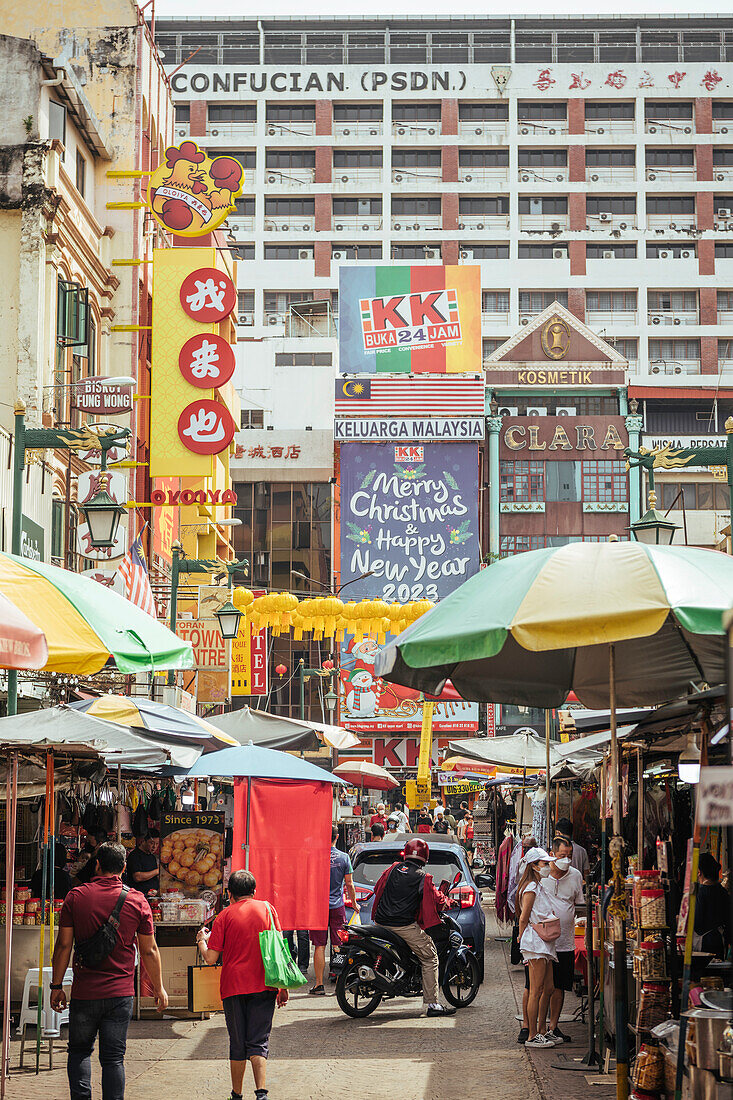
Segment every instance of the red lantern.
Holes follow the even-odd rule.
[[[334,662],[328,658],[327,660],[323,661],[322,666],[323,670],[329,671],[333,670],[334,666]]]
[[[278,664],[275,669],[276,674],[281,678],[287,673],[288,669],[284,664]]]

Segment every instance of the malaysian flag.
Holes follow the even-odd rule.
[[[485,413],[485,378],[454,378],[443,376],[404,378],[371,376],[336,378],[335,411],[337,417],[443,417],[483,417]]]
[[[118,572],[123,579],[125,586],[125,593],[128,600],[156,619],[156,608],[145,559],[142,549],[142,532],[140,532],[118,568]]]

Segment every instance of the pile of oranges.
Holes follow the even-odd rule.
[[[220,835],[205,829],[184,829],[175,832],[164,838],[161,846],[160,861],[165,868],[169,877],[186,887],[197,889],[201,887],[215,888],[222,879],[223,843]]]

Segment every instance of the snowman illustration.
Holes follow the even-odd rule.
[[[376,716],[378,711],[379,689],[371,673],[366,669],[358,669],[350,674],[346,687],[346,708],[349,716],[357,718],[371,718]]]

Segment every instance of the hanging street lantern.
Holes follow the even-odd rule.
[[[230,598],[216,613],[221,633],[224,640],[233,640],[237,638],[242,613],[240,609],[234,606]]]
[[[641,518],[631,525],[629,529],[637,541],[645,544],[670,545],[679,526],[670,520],[666,516],[656,509],[656,494],[652,491],[649,495],[650,508]]]
[[[124,506],[113,499],[108,492],[105,484],[90,500],[80,506],[82,513],[87,524],[92,548],[97,549],[104,549],[111,548],[115,545],[120,519],[127,514]]]

